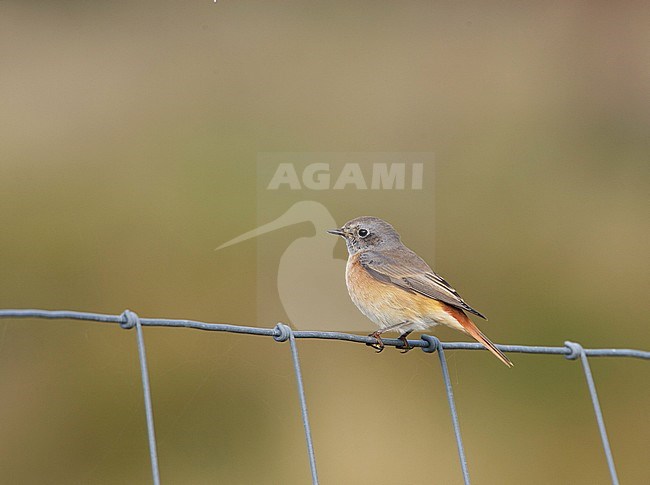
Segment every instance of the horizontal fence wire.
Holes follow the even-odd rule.
[[[128,309],[119,315],[72,311],[55,311],[36,309],[0,309],[0,318],[31,318],[79,320],[119,324],[124,329],[136,328],[136,334],[141,372],[152,473],[152,482],[156,485],[160,484],[152,404],[142,327],[146,326],[191,328],[208,331],[228,332],[251,335],[268,336],[279,342],[289,341],[298,392],[312,481],[315,485],[319,484],[314,450],[298,353],[296,339],[316,339],[346,341],[371,345],[376,343],[376,338],[340,332],[310,331],[296,331],[281,322],[272,328],[245,326],[180,319],[142,318]],[[588,357],[623,357],[650,360],[650,352],[642,350],[611,348],[587,349],[577,343],[566,341],[563,346],[496,345],[501,351],[513,353],[561,355],[571,360],[580,359],[591,399],[612,483],[619,485],[612,452],[609,443],[592,373],[588,361]],[[451,382],[443,350],[486,350],[481,343],[443,342],[430,335],[423,335],[417,340],[407,340],[410,347],[419,348],[428,353],[438,352],[460,463],[463,480],[466,485],[470,484],[468,465],[464,450]],[[405,343],[398,339],[382,339],[386,346],[402,347]]]
[[[282,333],[275,327],[269,328],[237,325],[221,323],[211,323],[182,319],[140,318],[141,326],[179,327],[203,330],[276,337]],[[0,318],[27,318],[68,319],[123,324],[126,319],[123,313],[119,315],[72,311],[60,311],[21,309],[0,310]],[[368,344],[376,344],[376,338],[339,332],[317,331],[292,331],[295,338],[337,340]],[[538,354],[552,354],[570,356],[575,352],[569,347],[565,346],[558,347],[544,346],[506,345],[495,345],[504,352]],[[650,360],[650,351],[630,349],[603,348],[601,349],[583,349],[588,357],[630,357]],[[442,342],[442,348],[446,350],[485,350],[482,344],[467,342]],[[410,346],[422,348],[430,347],[430,343],[423,339],[408,340]],[[403,342],[398,339],[389,339],[381,338],[386,346],[403,347]]]

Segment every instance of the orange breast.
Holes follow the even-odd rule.
[[[443,310],[446,305],[438,301],[413,292],[405,290],[393,284],[377,280],[366,271],[359,262],[359,254],[349,257],[346,269],[346,282],[351,299],[364,315],[381,327],[396,325],[402,322],[420,323],[423,328],[438,323],[438,315],[447,319],[450,315]]]

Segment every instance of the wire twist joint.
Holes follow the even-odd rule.
[[[126,329],[130,329],[135,327],[139,320],[139,316],[134,312],[130,310],[126,309],[120,316],[121,319],[120,324],[121,328]]]
[[[274,329],[276,333],[272,337],[278,342],[284,342],[289,339],[292,332],[291,328],[287,325],[282,323],[278,323]]]
[[[570,351],[567,355],[566,353],[565,358],[569,360],[575,360],[579,358],[584,352],[583,347],[578,343],[569,341],[565,341],[564,344]]]
[[[440,342],[438,338],[430,335],[422,334],[420,339],[424,341],[428,344],[421,349],[426,353],[432,353],[437,351],[440,347]]]

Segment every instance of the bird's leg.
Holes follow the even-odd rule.
[[[376,343],[366,345],[370,346],[376,349],[378,354],[384,349],[385,345],[381,339],[380,335],[387,331],[390,331],[398,328],[409,322],[406,321],[404,322],[399,322],[395,324],[385,327],[381,328],[368,336],[376,339]],[[402,348],[407,348],[406,351],[410,350],[412,348],[405,339],[412,331],[409,331],[404,334],[404,339],[400,338],[405,344]]]
[[[381,333],[382,333],[380,329],[368,336],[376,339],[376,342],[371,344],[367,343],[365,344],[375,349],[377,353],[381,353],[384,349],[385,345],[380,337]]]
[[[399,340],[403,342],[403,344],[400,348],[401,353],[406,353],[414,348],[409,344],[407,339],[408,335],[412,333],[413,330],[409,330],[403,334],[398,337]]]

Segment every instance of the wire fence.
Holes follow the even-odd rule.
[[[135,328],[139,355],[153,483],[159,485],[160,481],[152,404],[142,326],[179,327],[253,335],[268,336],[279,342],[289,341],[296,380],[312,483],[319,484],[316,461],[296,340],[301,339],[315,339],[336,340],[367,344],[376,343],[374,338],[339,332],[294,331],[287,325],[279,323],[273,328],[267,328],[195,321],[191,320],[142,318],[128,309],[119,315],[71,311],[53,311],[33,309],[0,309],[0,318],[32,318],[81,320],[119,324],[124,329]],[[570,360],[580,359],[585,377],[602,443],[612,484],[618,485],[618,478],[588,357],[624,357],[650,360],[650,352],[631,349],[585,349],[578,343],[566,341],[562,347],[507,345],[496,345],[501,351],[515,353],[563,355]],[[422,335],[419,340],[408,340],[411,346],[420,348],[427,353],[438,353],[456,441],[463,480],[466,485],[471,484],[451,382],[444,351],[449,350],[486,350],[480,343],[442,342],[431,335]],[[404,346],[400,339],[383,339],[384,345],[398,347]]]

